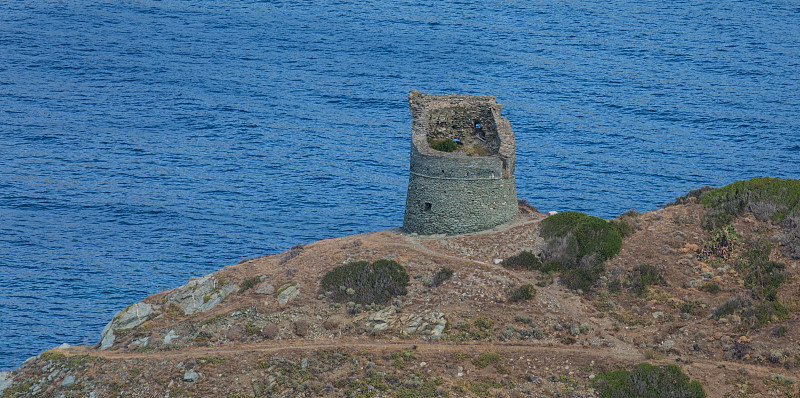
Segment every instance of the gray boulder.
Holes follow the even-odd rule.
[[[420,314],[411,314],[403,316],[401,320],[404,325],[404,332],[410,334],[415,333],[423,335],[430,335],[436,337],[441,336],[447,324],[447,320],[442,312],[432,311],[427,310]]]
[[[176,305],[187,315],[207,311],[218,304],[231,293],[238,290],[238,285],[231,283],[225,284],[220,280],[212,275],[207,275],[200,278],[193,278],[186,284],[173,290],[165,296],[165,305],[172,303]]]
[[[132,305],[118,312],[110,322],[106,325],[101,334],[100,350],[105,350],[109,348],[113,345],[115,338],[114,331],[130,329],[137,326],[146,321],[153,312],[153,305],[139,302]]]
[[[299,286],[295,283],[291,283],[283,286],[278,290],[279,294],[278,293],[277,300],[281,306],[285,305],[289,302],[295,300],[299,296],[300,290]]]
[[[164,344],[168,345],[172,343],[172,341],[180,337],[174,330],[171,330],[164,336],[163,340]]]
[[[8,388],[12,386],[13,382],[13,378],[12,377],[11,372],[0,372],[0,395],[2,395],[3,391]]]
[[[192,370],[188,370],[183,376],[183,380],[187,382],[194,382],[199,378],[199,374]]]
[[[72,386],[75,382],[75,377],[71,375],[67,375],[62,381],[60,385],[62,386],[60,387],[68,387]]]
[[[367,317],[366,324],[368,328],[374,331],[382,331],[388,329],[392,323],[394,323],[396,316],[396,310],[394,306],[390,306],[382,310],[374,313]]]

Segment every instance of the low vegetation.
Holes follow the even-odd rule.
[[[763,177],[735,182],[723,187],[714,189],[706,187],[693,191],[681,198],[676,199],[675,204],[680,204],[692,201],[698,201],[710,210],[703,216],[701,222],[703,227],[710,231],[730,225],[735,217],[748,213],[752,214],[761,221],[770,221],[785,228],[779,237],[784,251],[793,258],[800,258],[800,180]]]
[[[544,272],[561,272],[561,281],[570,288],[576,290],[589,291],[604,271],[603,262],[611,258],[619,252],[622,238],[618,228],[607,221],[578,212],[568,211],[551,216],[543,220],[540,225],[540,231],[546,242],[540,258],[527,250],[505,260],[502,264],[505,267],[514,269],[537,270]]]
[[[428,139],[429,146],[433,149],[442,152],[452,152],[456,150],[458,146],[452,139],[446,139],[440,140],[432,139]]]
[[[490,365],[496,364],[501,358],[499,354],[490,352],[483,352],[476,357],[472,359],[472,363],[477,367],[482,369]]]
[[[697,381],[693,381],[675,365],[668,365],[664,367],[654,366],[648,363],[641,363],[631,371],[622,369],[600,374],[593,381],[593,385],[602,398],[624,398],[631,397],[654,398],[680,397],[691,398],[701,398],[707,396],[701,384]]]
[[[378,260],[371,264],[366,261],[353,262],[333,269],[322,278],[322,289],[328,297],[337,302],[351,302],[362,305],[373,304],[384,304],[394,297],[406,294],[409,281],[409,277],[402,265],[392,260]]]
[[[700,258],[705,260],[714,257],[724,260],[730,258],[733,253],[740,247],[740,243],[738,233],[732,225],[728,225],[721,228],[712,230],[710,239],[703,242],[699,256]]]
[[[241,293],[246,291],[257,285],[257,284],[261,282],[261,277],[259,276],[253,276],[255,277],[245,279],[242,283],[240,288],[239,291]]]
[[[501,263],[502,266],[507,268],[521,270],[541,270],[542,266],[542,261],[533,253],[529,251],[522,251],[520,254],[508,258]]]
[[[666,281],[657,268],[650,265],[641,265],[634,268],[632,272],[632,276],[630,284],[630,288],[632,292],[639,296],[643,296],[648,292],[651,285],[666,285]]]
[[[628,237],[641,228],[638,218],[640,215],[635,209],[631,209],[622,214],[615,219],[610,221],[618,230],[622,238]]]
[[[508,300],[511,302],[525,301],[530,300],[536,297],[537,291],[531,284],[524,284],[519,287],[511,291],[508,296]]]
[[[441,267],[436,270],[429,284],[430,287],[438,287],[453,276],[454,272],[452,269],[445,267]]]

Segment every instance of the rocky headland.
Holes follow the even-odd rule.
[[[245,260],[172,290],[152,295],[116,313],[94,346],[60,346],[29,359],[18,369],[0,374],[0,394],[4,397],[435,397],[571,397],[614,396],[609,388],[635,388],[637,374],[663,377],[671,386],[651,384],[642,387],[654,396],[793,397],[800,395],[800,245],[800,181],[755,178],[718,189],[699,189],[661,209],[642,213],[629,211],[608,223],[569,211],[548,217],[523,201],[515,220],[484,232],[453,236],[419,236],[392,230],[319,241],[275,255]]]

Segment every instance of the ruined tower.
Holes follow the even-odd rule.
[[[411,90],[408,101],[412,117],[410,173],[403,228],[404,232],[423,234],[462,234],[485,230],[512,220],[518,213],[514,173],[515,161],[514,137],[509,122],[500,115],[502,106],[491,96],[457,95],[428,95]]]

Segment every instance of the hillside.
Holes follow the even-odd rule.
[[[486,232],[457,236],[414,236],[392,230],[319,241],[276,255],[246,260],[172,290],[156,294],[117,313],[95,346],[61,346],[26,361],[18,370],[0,375],[2,397],[206,397],[302,397],[439,396],[462,397],[585,397],[602,395],[598,380],[618,369],[632,370],[644,361],[662,368],[675,364],[689,379],[699,381],[708,397],[796,397],[800,392],[800,267],[800,210],[793,194],[795,180],[779,180],[779,200],[760,191],[762,180],[751,180],[752,185],[695,191],[665,208],[641,214],[631,211],[611,222],[622,235],[621,249],[602,262],[584,292],[563,284],[570,269],[548,269],[548,261],[505,267],[523,251],[539,254],[541,261],[553,256],[554,238],[541,230],[547,216],[522,203],[516,220]],[[406,292],[378,305],[347,303],[364,292],[322,287],[323,277],[334,268],[363,260],[375,267],[378,260],[393,260],[410,276]],[[575,261],[572,267],[585,271],[586,261]]]

